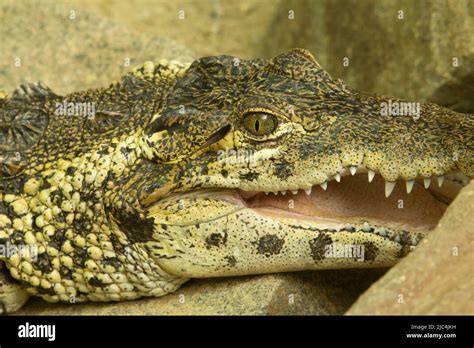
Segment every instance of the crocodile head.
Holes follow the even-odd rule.
[[[171,89],[160,112],[156,114],[144,130],[141,141],[145,156],[150,162],[135,180],[146,183],[139,202],[154,221],[153,238],[162,246],[149,250],[156,255],[161,266],[171,273],[189,277],[201,277],[313,269],[390,266],[413,248],[434,227],[461,186],[457,181],[473,176],[473,118],[435,105],[415,103],[357,92],[332,79],[320,66],[310,53],[300,48],[268,60],[241,60],[227,55],[196,60]],[[154,175],[161,176],[162,185],[151,185]]]

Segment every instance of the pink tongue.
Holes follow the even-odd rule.
[[[398,225],[405,225],[430,229],[434,228],[444,212],[446,205],[435,199],[430,193],[416,182],[410,194],[406,194],[405,181],[398,181],[394,190],[389,198],[385,198],[385,182],[380,176],[376,176],[371,184],[364,175],[342,177],[341,183],[330,181],[326,192],[318,186],[313,187],[312,194],[308,197],[301,189],[296,196],[289,192],[283,197],[280,192],[277,197],[271,193],[267,196],[263,192],[248,199],[247,203],[250,208],[267,207],[272,207],[291,212],[316,217],[326,217],[349,222],[377,220]]]

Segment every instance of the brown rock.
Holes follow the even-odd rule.
[[[111,18],[131,29],[150,34],[160,33],[160,36],[170,38],[190,48],[200,56],[223,54],[235,55],[241,58],[251,58],[260,53],[259,47],[268,42],[278,45],[272,38],[272,32],[276,24],[275,19],[278,13],[288,12],[286,0],[241,0],[237,1],[215,0],[133,0],[129,1],[111,0],[105,0],[98,2],[93,2],[86,0],[72,0],[67,3],[80,8],[89,8],[102,16]]]
[[[46,0],[39,2],[7,0],[0,2],[0,13],[2,17],[0,28],[1,45],[0,50],[0,89],[10,92],[21,83],[41,81],[57,93],[62,94],[88,88],[105,87],[135,66],[140,65],[147,60],[156,61],[160,59],[177,59],[190,62],[195,57],[191,51],[166,38],[136,33],[110,20],[98,17],[82,8]]]
[[[261,55],[270,56],[292,47],[301,46],[312,51],[325,69],[334,77],[341,78],[348,85],[365,91],[415,100],[429,100],[462,112],[474,112],[474,106],[474,12],[474,2],[467,0],[452,1],[448,0],[414,1],[409,0],[389,1],[367,0],[362,1],[332,0],[314,1],[286,1],[287,6],[295,10],[295,19],[289,22],[285,11],[279,11],[271,35],[267,35],[268,40],[262,40]],[[346,57],[348,64],[343,64]]]
[[[143,0],[90,2],[86,0],[70,0],[68,5],[79,8],[87,7],[103,16],[110,17],[128,28],[140,30],[144,33],[170,38],[191,48],[200,56],[224,54],[234,55],[243,58],[268,58],[295,47],[302,47],[311,50],[323,66],[336,78],[342,78],[348,85],[367,91],[415,100],[430,100],[463,112],[473,112],[474,60],[474,2],[470,0],[390,1],[366,0],[362,1],[350,0],[247,0],[237,1],[207,0],[191,1]],[[349,58],[348,66],[343,65],[343,58]]]

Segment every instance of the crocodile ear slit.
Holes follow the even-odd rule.
[[[226,126],[220,129],[210,136],[208,140],[200,147],[198,151],[199,151],[210,146],[224,138],[231,129],[231,125],[226,125]]]

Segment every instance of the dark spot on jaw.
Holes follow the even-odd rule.
[[[224,169],[221,170],[221,175],[225,178],[229,177],[228,176],[228,171]]]
[[[160,117],[154,121],[147,127],[146,132],[146,133],[150,135],[166,130],[168,134],[177,133],[182,133],[188,130],[188,127],[184,126],[180,123],[179,122],[175,122],[171,119],[168,117]]]
[[[5,214],[3,215],[7,214],[7,209],[5,205],[1,200],[0,202],[0,214]],[[0,192],[2,192],[4,191],[1,191],[2,189],[1,185],[0,187]]]
[[[325,258],[326,248],[327,245],[331,245],[333,242],[331,238],[326,234],[324,233],[320,233],[317,237],[309,241],[310,251],[311,256],[315,262],[317,262],[324,259]]]
[[[10,240],[14,242],[16,244],[25,244],[23,243],[24,237],[24,233],[21,231],[14,231],[10,236]],[[9,214],[12,215],[14,214]]]
[[[213,233],[208,236],[205,241],[208,249],[213,246],[217,247],[221,245],[225,245],[227,241],[227,231],[226,229],[221,233]]]
[[[379,248],[375,246],[376,245],[372,242],[365,242],[363,243],[364,253],[364,260],[367,261],[374,261],[377,256]]]
[[[258,179],[259,175],[259,173],[255,172],[249,172],[245,174],[242,174],[238,177],[242,180],[253,181]]]
[[[281,250],[284,243],[284,239],[280,238],[275,235],[266,235],[262,237],[261,237],[258,242],[257,251],[258,254],[263,254],[267,256],[279,254]]]
[[[230,256],[226,256],[225,259],[230,267],[234,267],[236,265],[237,261],[235,257],[231,255]]]
[[[292,171],[293,171],[292,165],[285,161],[278,163],[274,163],[274,173],[278,178],[282,180],[286,180],[288,177],[292,175]]]

